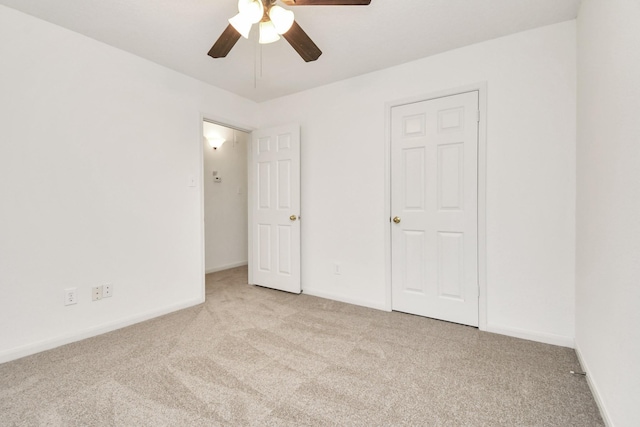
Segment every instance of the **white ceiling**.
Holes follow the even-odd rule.
[[[227,19],[237,13],[237,0],[0,0],[2,4],[67,28],[252,100],[260,102],[407,62],[445,51],[529,29],[573,19],[577,16],[580,0],[373,0],[369,6],[306,6],[290,7],[296,13],[296,20],[324,53],[316,62],[305,63],[284,39],[260,48],[255,39],[257,32],[255,25],[250,40],[241,38],[226,58],[212,59],[206,54],[227,24]]]

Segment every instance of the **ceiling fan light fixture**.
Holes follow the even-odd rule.
[[[294,20],[294,13],[279,6],[276,5],[271,7],[268,13],[269,17],[271,21],[275,27],[278,34],[283,34],[287,32],[293,24]]]
[[[261,0],[239,0],[238,5],[239,14],[245,16],[248,21],[252,24],[260,22],[264,15],[264,6]]]
[[[245,15],[239,13],[239,14],[228,20],[231,25],[246,39],[248,39],[253,24],[247,19]]]
[[[267,44],[272,43],[281,39],[275,26],[272,21],[268,20],[269,21],[264,21],[260,22],[260,28],[259,26],[260,33],[259,44]]]
[[[278,0],[237,0],[239,15],[232,18],[227,26],[207,54],[213,58],[225,58],[241,37],[249,38],[251,25],[259,22],[259,43],[263,44],[275,42],[283,35],[286,40],[305,62],[316,61],[323,53],[309,36],[294,19],[294,13],[277,5]],[[365,6],[370,4],[372,0],[279,0],[287,5],[298,6],[342,5],[349,6],[361,5]]]

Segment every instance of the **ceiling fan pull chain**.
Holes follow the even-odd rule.
[[[254,45],[254,89],[257,89],[257,64],[258,48],[258,44],[257,41]]]
[[[257,82],[262,79],[263,75],[263,52],[261,44],[256,43],[254,53],[254,89],[257,89]]]
[[[259,79],[262,79],[263,77],[263,47],[260,43],[259,47],[260,51],[259,64],[260,62],[259,75]]]

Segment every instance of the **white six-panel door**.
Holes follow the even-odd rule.
[[[251,172],[251,232],[250,283],[295,293],[301,293],[300,270],[300,132],[298,124],[275,128],[259,130],[252,133],[252,141],[250,162]]]
[[[392,309],[400,311],[474,326],[478,325],[477,205],[478,110],[478,91],[393,107],[391,113],[391,183]]]

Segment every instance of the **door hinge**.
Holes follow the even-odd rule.
[[[477,121],[479,124],[480,120],[480,110],[477,110]]]

